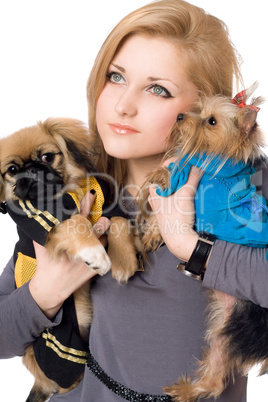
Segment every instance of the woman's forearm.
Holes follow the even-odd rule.
[[[11,259],[0,278],[0,358],[9,358],[19,355],[23,355],[25,350],[46,327],[57,325],[61,319],[61,311],[55,316],[53,321],[50,320],[44,315],[35,302],[30,293],[28,283],[15,290],[13,261]]]

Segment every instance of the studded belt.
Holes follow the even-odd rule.
[[[109,377],[99,365],[97,361],[94,358],[89,351],[87,362],[87,365],[91,372],[109,389],[114,393],[120,397],[126,400],[133,402],[171,402],[172,400],[170,396],[153,395],[141,393],[139,393],[123,385]]]

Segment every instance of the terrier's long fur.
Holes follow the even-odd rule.
[[[175,402],[192,402],[197,401],[201,398],[219,398],[229,380],[237,373],[246,375],[255,364],[261,364],[260,374],[268,373],[268,310],[258,306],[249,301],[240,300],[215,290],[210,292],[209,320],[206,335],[207,346],[203,359],[199,364],[199,368],[192,378],[184,377],[180,378],[177,384],[165,387],[164,391],[174,398]],[[206,171],[216,156],[220,156],[221,161],[214,173],[215,178],[227,161],[231,159],[234,164],[241,161],[251,167],[263,154],[261,148],[264,144],[264,137],[256,122],[257,111],[250,107],[245,105],[247,100],[255,89],[255,85],[245,92],[243,107],[239,107],[223,96],[215,96],[210,98],[202,97],[192,112],[180,115],[168,139],[170,146],[165,158],[173,156],[177,158],[178,163],[186,158],[183,168],[194,156],[206,154],[200,166]],[[168,188],[171,173],[168,168],[159,168],[150,174],[140,201],[141,221],[146,229],[143,238],[146,250],[154,250],[163,242],[154,216],[147,201],[148,193],[147,189],[149,183],[155,183],[164,188]],[[254,99],[251,105],[256,106],[262,102],[261,98]],[[213,209],[213,205],[205,205],[205,208]],[[188,222],[190,227],[195,222]]]

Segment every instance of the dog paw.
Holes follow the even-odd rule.
[[[124,264],[112,264],[112,274],[113,278],[117,280],[119,284],[120,283],[127,283],[130,277],[134,275],[138,268],[138,264],[136,260],[134,261],[127,260]]]
[[[142,240],[144,247],[145,251],[147,252],[151,252],[156,250],[163,244],[163,240],[160,233],[146,232],[143,237]]]
[[[103,246],[101,245],[96,245],[98,246],[90,247],[86,247],[82,249],[76,254],[75,259],[79,259],[84,261],[90,268],[91,269],[97,272],[101,276],[107,273],[111,268],[111,262]]]

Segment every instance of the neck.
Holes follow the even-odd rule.
[[[126,186],[128,191],[132,196],[136,196],[138,192],[146,180],[149,172],[156,168],[160,166],[163,158],[163,154],[160,155],[149,157],[142,159],[131,159],[127,161],[127,166],[128,172],[126,180],[124,184]]]

